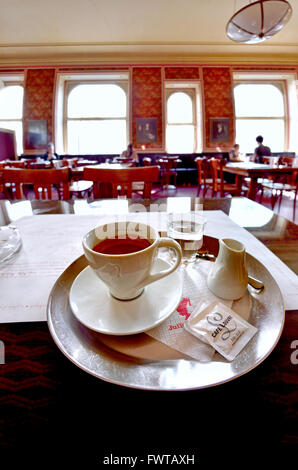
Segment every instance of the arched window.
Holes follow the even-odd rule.
[[[8,85],[0,88],[0,127],[2,128],[14,130],[16,134],[17,149],[17,153],[20,154],[23,152],[23,127],[22,123],[23,113],[23,95],[24,91],[23,86],[19,85]]]
[[[177,124],[182,122],[186,124],[193,124],[193,106],[191,97],[187,93],[183,92],[175,92],[170,95],[168,99],[168,123],[173,124]]]
[[[198,123],[197,106],[198,99],[197,101],[198,90],[194,85],[190,86],[186,89],[181,88],[171,89],[170,84],[166,91],[167,102],[166,114],[167,118],[166,131],[166,149],[168,153],[191,153],[197,150],[199,141]]]
[[[236,124],[236,141],[240,146],[240,151],[248,153],[253,153],[257,145],[255,140],[258,135],[262,135],[264,139],[264,144],[270,147],[272,152],[280,152],[286,150],[285,138],[286,132],[286,119],[284,95],[282,83],[242,83],[236,85],[234,89],[235,110]]]
[[[73,154],[121,153],[127,147],[127,95],[123,88],[117,84],[97,83],[76,84],[70,83],[68,86],[68,90],[66,103],[65,124],[67,139],[67,152]]]

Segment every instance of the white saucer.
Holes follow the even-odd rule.
[[[85,326],[95,331],[106,334],[115,335],[127,335],[140,333],[157,326],[169,317],[176,309],[181,299],[182,293],[182,282],[179,274],[177,270],[164,278],[146,286],[141,296],[136,299],[129,301],[121,301],[114,298],[110,295],[108,289],[105,285],[96,275],[88,265],[75,279],[69,292],[69,300],[71,309],[77,319]],[[169,267],[169,263],[159,258],[155,262],[153,272],[163,270]]]

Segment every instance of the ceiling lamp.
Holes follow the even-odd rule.
[[[263,41],[271,37],[283,28],[290,18],[292,13],[292,8],[288,1],[284,0],[260,0],[251,2],[233,15],[227,24],[226,31],[229,38],[239,43],[250,44],[255,44]]]

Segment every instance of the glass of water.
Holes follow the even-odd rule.
[[[20,233],[17,227],[13,225],[0,226],[0,263],[7,261],[15,255],[20,249],[22,245],[22,241],[21,238]]]
[[[196,259],[196,254],[203,244],[203,233],[205,222],[206,222],[202,215],[202,211],[192,211],[185,213],[168,213],[168,221],[167,232],[168,236],[176,240],[180,244],[182,251],[182,263],[186,264],[194,262]]]

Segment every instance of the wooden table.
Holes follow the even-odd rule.
[[[281,458],[284,468],[290,468],[297,456],[298,441],[297,437],[298,335],[298,310],[286,311],[285,327],[280,340],[273,352],[258,367],[241,377],[222,385],[206,389],[178,392],[162,392],[130,389],[102,381],[84,372],[67,360],[54,343],[45,322],[0,324],[0,339],[5,346],[5,364],[0,365],[0,382],[1,390],[0,407],[1,463],[39,464],[43,461],[52,464],[75,464],[74,468],[82,463],[92,468],[105,468],[103,459],[130,456],[137,456],[139,460],[139,467],[147,467],[148,455],[194,456],[195,468],[210,468],[210,458],[232,458],[234,462],[244,461],[253,468],[266,464],[276,464]],[[256,229],[256,215],[259,205],[244,198],[233,198],[231,212],[234,221],[245,221],[243,214],[251,214],[246,220],[250,231],[254,230],[256,237],[265,235],[265,231]],[[76,202],[56,201],[26,201],[35,213],[44,214],[45,210],[75,214]],[[267,210],[268,219],[277,217],[280,222],[275,224],[266,223],[266,231],[271,231],[271,240],[276,233],[276,227],[286,220],[260,205],[260,211]],[[288,221],[288,229],[283,232],[297,241],[297,226]],[[282,249],[287,247],[287,238],[278,233],[275,242]],[[87,215],[92,209],[96,212],[96,204],[90,205],[85,200]],[[143,201],[148,210],[157,201]],[[110,209],[111,201],[97,201]],[[163,204],[174,203],[176,198],[172,200],[160,199]],[[298,250],[293,250],[293,257],[298,261]],[[187,367],[187,361],[181,361],[181,368]],[[12,206],[23,204],[12,200]],[[136,201],[128,201],[128,207]]]
[[[225,165],[223,169],[224,172],[235,174],[238,176],[239,193],[240,195],[240,191],[243,177],[250,177],[250,182],[248,192],[248,198],[254,200],[256,199],[257,185],[258,178],[272,177],[276,177],[280,175],[287,175],[291,176],[298,168],[283,166],[276,166],[264,164],[259,164],[250,162],[246,163],[230,162]]]

